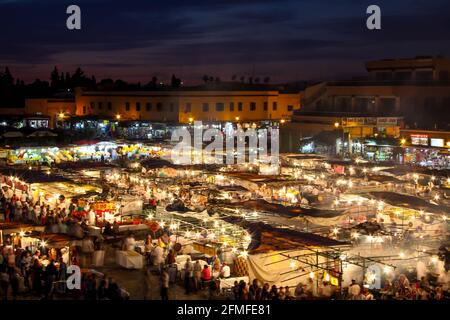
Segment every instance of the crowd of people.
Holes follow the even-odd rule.
[[[67,290],[67,282],[68,277],[67,270],[68,265],[78,265],[77,259],[69,259],[69,255],[66,249],[44,248],[36,250],[33,255],[27,246],[25,249],[12,248],[12,246],[5,245],[0,247],[0,296],[2,300],[12,299],[16,300],[19,295],[33,296],[37,298],[52,299],[55,294],[62,294],[70,292],[72,298],[91,300],[122,300],[128,298],[128,293],[118,286],[114,279],[105,275],[88,272],[82,273],[80,289],[72,290]]]

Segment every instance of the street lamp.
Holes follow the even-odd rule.
[[[282,118],[280,121],[281,124],[284,124],[285,122],[284,118],[283,120]]]
[[[60,113],[59,113],[58,117],[61,119],[65,118],[64,117],[64,113],[62,112]]]
[[[121,119],[121,115],[119,114],[117,114],[116,117],[117,120],[120,120]]]
[[[238,121],[240,120],[240,117],[235,117],[235,120]]]
[[[344,133],[344,128],[342,125],[342,141],[341,139],[342,148],[341,152],[342,154],[342,158],[344,158],[344,138],[345,140]],[[334,124],[334,126],[337,130],[341,125],[340,123],[336,121]],[[349,147],[350,149],[350,146]]]

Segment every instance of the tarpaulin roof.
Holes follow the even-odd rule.
[[[290,229],[275,227],[262,222],[250,222],[238,217],[226,217],[222,219],[228,223],[238,224],[249,232],[252,236],[252,240],[247,250],[252,254],[273,251],[281,251],[301,249],[304,247],[330,247],[345,246],[349,243],[339,241],[314,234]]]
[[[299,206],[286,206],[279,204],[274,203],[270,203],[266,201],[261,199],[252,200],[231,204],[231,206],[240,207],[247,209],[272,213],[287,217],[297,217],[301,215],[311,216],[318,217],[335,217],[340,215],[344,212],[340,210],[325,210],[314,208],[306,208]]]
[[[58,182],[66,182],[70,181],[70,180],[61,176],[51,173],[50,175],[44,172],[40,171],[23,169],[7,168],[0,168],[0,175],[9,176],[13,176],[18,178],[24,182],[29,184],[34,183]]]
[[[381,175],[369,175],[368,178],[369,181],[376,181],[381,183],[386,182],[390,182],[400,184],[404,184],[405,182],[396,178],[391,176]]]
[[[41,234],[34,236],[33,237],[42,241],[45,241],[49,246],[54,247],[61,247],[70,246],[71,241],[80,240],[75,237],[66,234],[46,233],[41,233]]]
[[[232,186],[218,186],[217,188],[222,191],[226,191],[231,192],[231,191],[240,192],[245,192],[250,191],[244,187],[238,185],[234,185]]]
[[[445,206],[441,205],[436,205],[431,203],[426,200],[413,196],[393,192],[378,191],[374,192],[369,192],[370,195],[387,203],[394,206],[402,207],[417,210],[422,210],[426,212],[438,214],[445,214],[450,212],[450,207]]]

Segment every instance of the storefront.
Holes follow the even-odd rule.
[[[428,167],[441,168],[443,169],[450,168],[450,132],[415,130],[403,130],[402,133],[405,144],[404,155],[404,163],[410,163]]]
[[[362,146],[362,154],[365,159],[373,161],[401,161],[401,149],[396,143],[395,139],[366,139],[361,142],[357,142]]]

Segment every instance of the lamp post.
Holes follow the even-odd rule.
[[[342,146],[341,149],[342,159],[344,159],[344,128],[342,122],[343,124],[342,119],[340,124],[337,120],[334,124],[334,126],[337,130],[341,125],[342,129],[342,137],[341,142]]]

